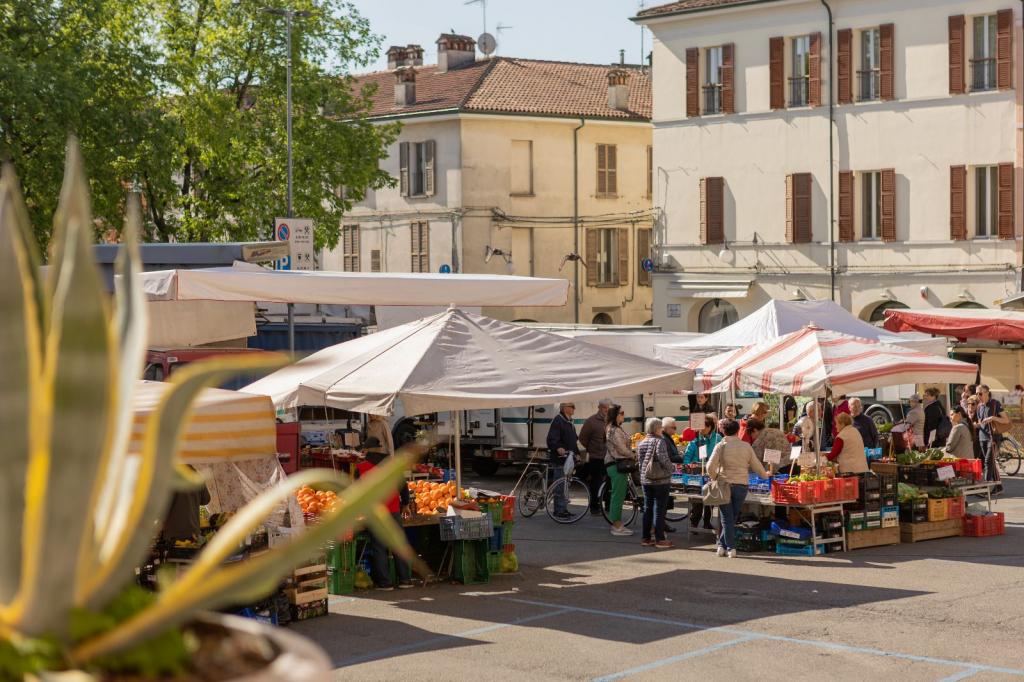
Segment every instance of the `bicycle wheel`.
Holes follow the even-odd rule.
[[[666,521],[671,522],[678,522],[686,520],[689,517],[691,508],[688,502],[685,506],[674,506],[669,508],[666,513]],[[670,494],[670,499],[674,505],[676,501]]]
[[[535,470],[526,476],[519,487],[517,503],[519,512],[525,519],[533,516],[542,505],[545,493],[544,486],[544,477],[541,472]]]
[[[555,481],[548,489],[545,501],[545,508],[548,515],[551,519],[559,523],[566,524],[574,523],[588,514],[590,498],[588,486],[581,480],[575,477],[567,478],[562,477]]]
[[[1021,468],[1022,458],[1022,453],[1019,445],[1014,439],[1008,438],[1004,438],[1001,444],[999,452],[997,456],[997,461],[1001,474],[1005,476],[1012,476],[1018,474]]]
[[[628,526],[632,524],[643,507],[643,501],[642,497],[637,497],[632,486],[628,486],[623,504],[621,518],[623,525]],[[602,515],[610,525],[613,521],[608,517],[611,505],[611,487],[606,479],[599,488],[599,498],[601,502]]]

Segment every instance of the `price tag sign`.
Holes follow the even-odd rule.
[[[782,453],[781,450],[771,449],[764,449],[764,462],[767,464],[780,464],[781,462]]]
[[[946,481],[951,479],[955,477],[955,472],[953,466],[943,466],[938,468],[936,472],[938,480],[942,481]]]
[[[699,459],[702,461],[706,460],[708,457],[707,445],[701,445],[698,449]]]
[[[790,461],[797,461],[801,454],[802,446],[794,445],[791,450],[790,457]]]
[[[705,417],[704,413],[690,413],[690,418],[689,427],[695,431],[699,432],[700,430],[704,428]]]

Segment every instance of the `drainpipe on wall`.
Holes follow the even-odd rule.
[[[579,215],[578,206],[579,202],[578,181],[578,131],[585,126],[585,119],[580,116],[580,125],[573,129],[573,215],[574,237],[574,253],[578,256],[580,255],[579,236]],[[577,325],[580,321],[580,257],[573,261],[574,267],[574,320]]]
[[[1024,29],[1014,36],[1015,42],[1014,50],[1017,63],[1015,67],[1020,77],[1020,84],[1016,92],[1016,137],[1017,151],[1016,156],[1015,201],[1019,202],[1015,205],[1015,238],[1017,254],[1018,278],[1018,291],[1024,291],[1024,243],[1022,243],[1024,218],[1024,173]],[[1021,25],[1024,26],[1024,0],[1021,0]]]
[[[828,130],[829,138],[829,254],[830,287],[831,301],[836,302],[836,257],[835,234],[834,187],[835,179],[834,156],[834,133],[835,123],[833,90],[834,84],[834,68],[835,58],[833,46],[833,14],[831,8],[826,0],[821,0],[822,5],[826,8],[828,15],[828,58],[829,66],[828,89],[829,124]]]

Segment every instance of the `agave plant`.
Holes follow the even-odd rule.
[[[0,621],[0,646],[44,638],[56,643],[64,667],[84,666],[181,625],[202,610],[259,599],[275,589],[282,577],[326,542],[364,523],[407,559],[415,560],[404,536],[380,502],[392,494],[415,455],[407,450],[354,485],[326,469],[304,472],[263,493],[233,517],[204,548],[195,563],[175,581],[162,587],[151,606],[106,630],[77,639],[70,624],[76,611],[99,612],[133,580],[135,567],[144,560],[176,488],[194,483],[194,475],[176,459],[180,435],[190,420],[192,402],[201,390],[236,373],[279,366],[279,356],[195,364],[179,371],[147,423],[141,454],[128,454],[133,394],[145,357],[146,311],[138,279],[140,269],[137,242],[140,220],[139,203],[131,202],[127,211],[113,311],[91,254],[93,228],[86,182],[76,142],[70,140],[64,182],[54,226],[53,252],[43,273],[13,170],[5,166],[0,183],[0,399]],[[221,564],[295,489],[312,483],[339,487],[340,506],[283,548],[227,567]]]

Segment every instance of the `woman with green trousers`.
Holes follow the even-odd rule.
[[[608,518],[612,523],[611,534],[617,536],[632,536],[634,531],[625,527],[621,521],[623,505],[627,489],[627,480],[636,466],[636,457],[630,446],[630,440],[621,426],[625,418],[620,405],[612,405],[608,414],[608,424],[606,428],[606,447],[605,464],[611,488]]]

